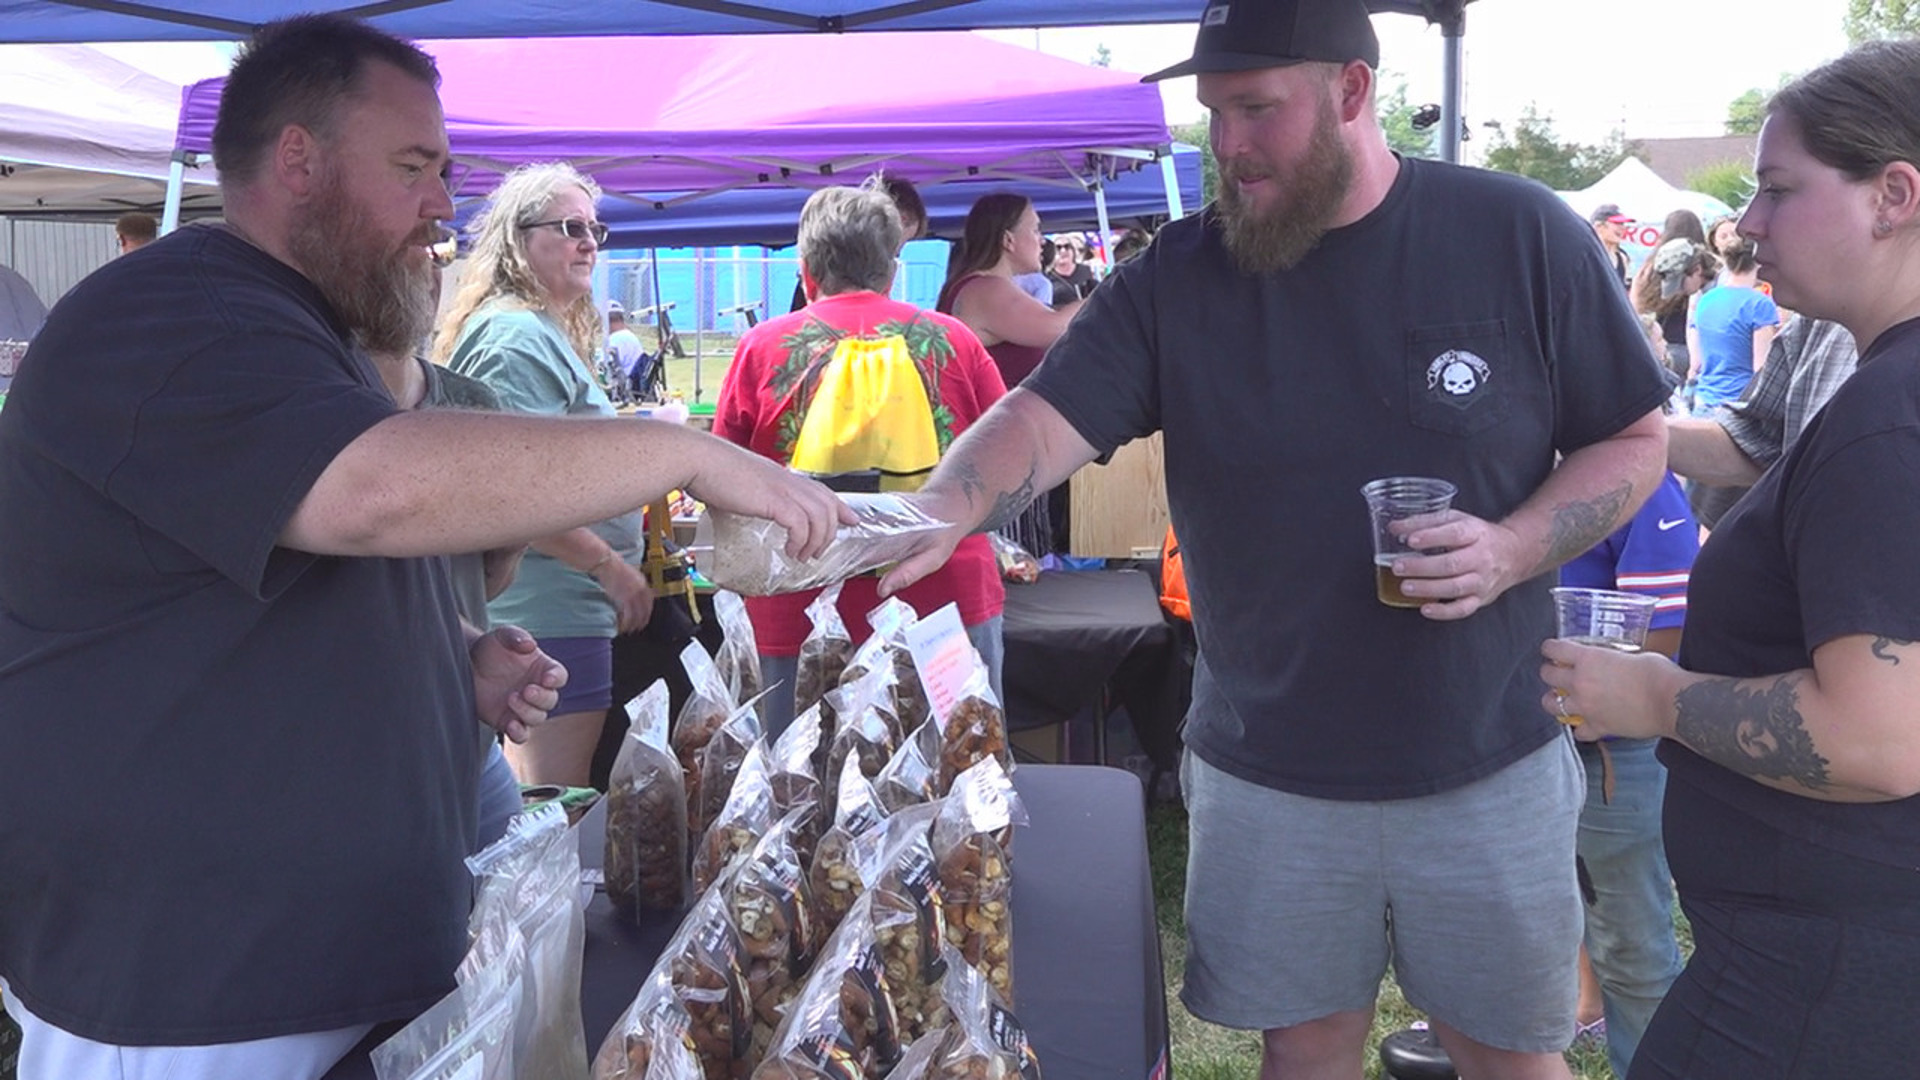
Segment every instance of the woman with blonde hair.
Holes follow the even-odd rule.
[[[1920,41],[1868,43],[1784,86],[1769,103],[1755,154],[1759,190],[1738,221],[1739,238],[1786,306],[1846,326],[1860,347],[1858,368],[1714,530],[1693,567],[1679,661],[1559,641],[1544,644],[1545,709],[1578,724],[1579,739],[1659,737],[1668,779],[1664,809],[1665,846],[1696,948],[1641,1041],[1629,1080],[1788,1080],[1915,1075],[1910,1034],[1920,1020],[1920,758],[1920,576],[1911,552],[1920,522],[1920,45]]]
[[[597,219],[598,185],[566,164],[540,164],[520,167],[509,174],[468,229],[471,245],[466,270],[435,338],[434,360],[488,385],[508,411],[545,415],[613,416],[616,412],[592,362],[603,341],[603,324],[592,297],[592,273],[606,229]],[[612,642],[616,635],[642,629],[652,614],[653,596],[642,570],[641,514],[637,511],[541,539],[531,546],[512,585],[488,606],[493,622],[519,625],[532,633],[546,652],[565,665],[571,675],[548,724],[534,731],[526,743],[506,748],[520,781],[585,786],[612,690]]]

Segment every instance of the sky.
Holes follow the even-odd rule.
[[[1797,74],[1837,55],[1847,47],[1842,22],[1847,0],[1474,0],[1466,9],[1464,114],[1470,134],[1462,152],[1471,161],[1493,134],[1481,126],[1490,119],[1510,126],[1530,103],[1550,118],[1560,138],[1594,143],[1618,128],[1630,139],[1721,134],[1729,103],[1748,88],[1773,89],[1783,74]],[[1105,43],[1114,68],[1145,73],[1177,62],[1191,53],[1192,26],[985,31],[991,37],[1085,62]],[[1439,31],[1415,16],[1379,15],[1373,19],[1382,47],[1383,86],[1403,77],[1413,103],[1440,102],[1443,42]],[[1161,84],[1170,124],[1204,119],[1190,77]]]

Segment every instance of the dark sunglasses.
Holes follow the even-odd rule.
[[[567,218],[526,223],[519,226],[523,230],[547,227],[557,228],[567,238],[574,240],[591,239],[597,246],[604,245],[609,235],[608,227],[599,222],[592,222],[577,218]]]

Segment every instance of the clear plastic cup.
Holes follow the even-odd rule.
[[[1637,652],[1643,650],[1657,601],[1653,596],[1590,588],[1555,587],[1551,590],[1557,614],[1557,636],[1566,640],[1629,652]]]
[[[1551,590],[1557,617],[1557,637],[1568,641],[1635,653],[1643,650],[1657,602],[1655,597],[1603,589],[1556,587]],[[1562,695],[1559,720],[1569,726],[1580,726],[1584,717],[1566,711]]]
[[[1399,608],[1418,608],[1427,600],[1405,596],[1400,587],[1402,579],[1392,571],[1392,563],[1401,556],[1421,553],[1414,550],[1390,527],[1393,523],[1433,515],[1436,523],[1446,515],[1457,492],[1455,485],[1444,480],[1421,477],[1388,477],[1371,481],[1361,488],[1371,516],[1377,599],[1384,605]]]

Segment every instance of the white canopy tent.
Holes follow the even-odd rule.
[[[1691,210],[1704,224],[1734,212],[1727,204],[1712,195],[1673,186],[1655,174],[1647,164],[1636,157],[1628,156],[1606,176],[1591,186],[1577,191],[1559,192],[1560,197],[1584,219],[1602,204],[1617,204],[1623,214],[1635,220],[1621,246],[1635,268],[1661,241],[1659,229],[1668,214],[1679,209]]]
[[[1669,213],[1677,209],[1691,210],[1704,221],[1732,213],[1732,208],[1715,196],[1673,186],[1653,172],[1647,164],[1636,157],[1628,156],[1601,180],[1584,189],[1558,194],[1584,216],[1601,204],[1614,203],[1619,205],[1623,213],[1642,223],[1657,225]]]
[[[0,214],[91,215],[110,217],[134,208],[158,213],[165,197],[183,83],[84,45],[0,46]],[[202,204],[218,203],[211,165],[202,169],[183,169],[183,207],[190,213]],[[222,52],[209,46],[206,75],[220,73],[227,66]]]

